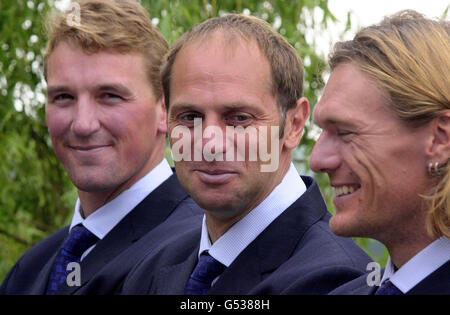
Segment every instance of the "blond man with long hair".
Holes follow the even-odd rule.
[[[387,247],[390,257],[383,274],[374,272],[353,281],[334,291],[339,294],[450,294],[450,187],[448,163],[450,154],[450,22],[429,19],[414,11],[406,10],[385,19],[379,24],[367,27],[358,32],[353,40],[336,44],[330,58],[331,74],[321,99],[315,108],[313,121],[323,129],[311,155],[310,166],[316,172],[326,172],[336,192],[334,200],[336,213],[329,223],[332,231],[339,235],[376,238]]]

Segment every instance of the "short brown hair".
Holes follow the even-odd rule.
[[[391,108],[394,114],[412,128],[419,127],[425,125],[435,118],[450,110],[450,23],[446,21],[441,21],[429,19],[417,12],[410,10],[405,10],[386,18],[379,24],[364,28],[358,32],[353,40],[339,43],[335,45],[329,61],[332,70],[342,63],[352,62],[373,79],[389,95]],[[431,234],[438,237],[444,235],[450,238],[450,169],[447,168],[432,195],[424,198],[431,201],[427,226]]]
[[[168,44],[162,35],[152,24],[148,13],[136,0],[79,0],[80,12],[80,22],[78,26],[73,23],[67,24],[69,12],[53,14],[48,17],[47,24],[48,43],[44,56],[44,74],[47,79],[48,58],[61,41],[77,44],[87,53],[95,53],[101,50],[109,50],[120,53],[138,53],[142,54],[146,63],[148,77],[152,85],[154,94],[159,99],[162,95],[162,87],[160,77],[160,67],[164,56],[168,50]]]
[[[210,19],[191,29],[179,39],[175,42],[168,55],[162,69],[162,80],[167,109],[170,105],[170,87],[171,73],[174,62],[177,55],[186,45],[196,40],[205,38],[209,35],[221,30],[230,38],[237,36],[247,40],[255,40],[262,53],[268,60],[271,68],[273,93],[276,98],[281,117],[280,138],[283,134],[285,117],[288,110],[294,107],[298,99],[302,97],[303,93],[303,66],[300,58],[294,48],[266,22],[255,17],[238,14],[229,14],[224,16]]]

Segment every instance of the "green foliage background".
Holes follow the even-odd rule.
[[[42,74],[42,56],[46,41],[43,25],[47,11],[54,10],[58,0],[1,0],[0,5],[0,282],[19,257],[33,245],[70,222],[76,197],[76,191],[53,152],[45,120],[45,85]],[[284,1],[280,0],[263,1],[259,0],[193,0],[189,1],[175,0],[142,0],[141,2],[149,11],[153,21],[171,44],[188,29],[208,18],[232,12],[250,14],[264,19],[273,25],[297,50],[305,64],[305,94],[313,107],[324,84],[322,77],[326,67],[325,57],[317,54],[314,41],[308,43],[306,33],[313,28],[325,29],[334,25],[335,18],[329,10],[327,0]],[[314,176],[317,180],[331,212],[335,212],[332,202],[332,192],[328,185],[328,178],[324,175],[313,174],[309,169],[307,159],[314,144],[314,128],[311,122],[307,125],[300,147],[293,156],[300,173]],[[384,266],[388,253],[378,242],[366,239],[357,239],[358,244],[378,262]]]

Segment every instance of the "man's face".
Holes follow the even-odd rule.
[[[427,132],[424,128],[415,129],[409,128],[392,113],[388,99],[373,81],[354,64],[349,63],[338,66],[332,73],[320,101],[316,106],[314,112],[314,121],[322,128],[322,132],[313,150],[310,160],[312,171],[328,173],[331,186],[335,188],[335,197],[336,215],[330,220],[330,226],[335,233],[344,236],[360,236],[371,237],[381,240],[392,237],[384,234],[397,230],[399,226],[405,227],[418,220],[414,216],[421,204],[420,194],[425,192],[427,185],[425,147]]]
[[[48,61],[48,96],[46,112],[48,127],[56,155],[63,164],[75,186],[81,191],[112,193],[116,195],[131,185],[160,162],[164,148],[162,144],[166,127],[164,110],[160,100],[155,100],[150,83],[146,75],[143,57],[137,54],[122,54],[105,51],[87,55],[81,48],[63,42],[57,46]]]
[[[261,161],[259,153],[255,161],[250,161],[247,154],[244,161],[225,159],[221,161],[214,160],[209,162],[202,158],[198,161],[194,160],[194,150],[207,148],[214,154],[224,157],[229,150],[238,151],[237,137],[226,137],[226,127],[258,128],[262,127],[267,128],[268,138],[247,137],[245,141],[246,153],[255,143],[261,145],[263,141],[271,148],[270,134],[270,126],[280,126],[280,117],[275,98],[272,91],[270,66],[267,60],[262,54],[256,44],[237,39],[231,47],[225,47],[221,33],[205,42],[193,42],[184,47],[177,56],[172,69],[170,103],[168,118],[169,137],[176,127],[184,126],[191,131],[190,143],[192,150],[192,161],[182,160],[174,163],[181,183],[199,205],[217,217],[231,219],[241,217],[261,202],[273,189],[281,179],[280,175],[289,167],[290,155],[283,148],[282,138],[276,148],[279,164],[274,172],[261,172],[261,165],[266,163]],[[223,135],[218,138],[213,133],[199,141],[194,138],[194,122],[196,118],[201,121],[203,133],[208,127],[218,127]],[[171,138],[172,147],[177,139]]]

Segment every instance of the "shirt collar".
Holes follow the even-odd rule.
[[[445,237],[441,237],[430,244],[412,258],[400,268],[396,272],[390,256],[389,257],[383,276],[381,283],[389,279],[394,285],[404,293],[406,293],[413,288],[424,279],[443,265],[450,260],[450,239]]]
[[[210,255],[223,264],[228,267],[243,250],[266,228],[282,213],[298,199],[306,190],[306,186],[297,171],[292,162],[282,181],[261,203],[235,224],[213,244],[211,244],[208,234],[205,216],[204,215],[200,245],[198,256],[204,251],[208,250]]]
[[[102,239],[132,210],[149,194],[173,174],[172,170],[167,162],[164,158],[160,163],[128,189],[124,191],[115,198],[95,211],[84,220],[80,213],[80,202],[79,197],[76,202],[74,215],[70,227],[70,229],[76,225],[82,223],[86,228],[100,239]]]

